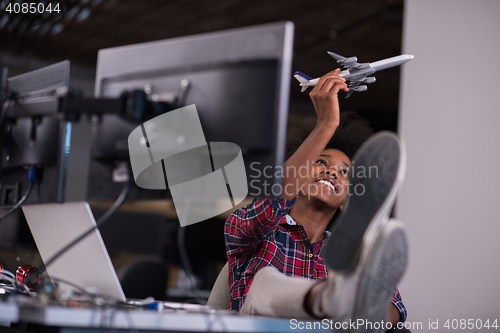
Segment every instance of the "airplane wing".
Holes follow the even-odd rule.
[[[365,91],[367,90],[367,86],[365,85],[359,85],[364,81],[362,80],[355,80],[351,81],[350,82],[348,87],[349,89],[345,97],[346,98],[350,97],[351,94],[356,91]]]
[[[361,81],[351,81],[348,87],[349,89],[345,97],[346,98],[350,97],[350,96],[361,83]]]
[[[332,57],[337,60],[337,63],[344,69],[350,70],[351,69],[356,69],[369,68],[371,64],[367,63],[358,63],[357,61],[357,57],[351,57],[347,58],[333,52],[328,51],[327,53]]]

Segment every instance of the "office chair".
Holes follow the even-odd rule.
[[[166,290],[168,278],[168,267],[165,261],[159,257],[151,256],[143,256],[131,260],[119,271],[118,276],[124,292],[127,298],[142,299],[149,297],[154,297],[155,300],[166,300]]]
[[[206,304],[218,309],[223,309],[227,310],[229,308],[230,300],[230,293],[228,279],[229,275],[228,268],[228,263],[227,261],[221,270],[214,284],[209,297],[209,298]]]

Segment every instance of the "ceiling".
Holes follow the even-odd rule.
[[[327,55],[325,51],[332,51],[345,56],[357,56],[360,62],[370,62],[401,54],[402,21],[404,0],[351,0],[347,1],[321,0],[306,1],[302,0],[223,0],[213,1],[191,0],[69,0],[60,2],[62,11],[60,17],[33,15],[29,21],[15,19],[4,11],[0,15],[0,53],[8,53],[16,57],[30,56],[51,62],[67,59],[83,66],[95,66],[98,50],[104,48],[266,23],[287,20],[295,23],[295,36],[293,70],[298,70],[317,77],[337,67],[335,61]],[[396,130],[399,88],[399,68],[392,68],[376,74],[377,83],[370,85],[368,91],[355,94],[348,99],[341,99],[341,109],[355,109],[368,118],[375,128]],[[307,93],[302,94],[294,79],[291,88],[291,112],[301,114],[314,114]],[[24,28],[26,23],[31,29],[13,32]],[[4,5],[15,0],[4,0]]]

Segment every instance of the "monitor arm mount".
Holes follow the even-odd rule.
[[[191,85],[189,80],[185,79],[180,82],[180,88],[175,92],[159,94],[154,94],[150,85],[146,85],[143,90],[136,90],[123,92],[119,98],[84,98],[79,91],[70,91],[64,89],[50,96],[31,96],[27,100],[10,104],[6,114],[6,118],[12,119],[28,117],[38,117],[62,115],[63,119],[67,121],[78,121],[82,114],[94,115],[115,114],[129,121],[136,123],[141,123],[162,114],[176,109],[184,105],[188,93]]]

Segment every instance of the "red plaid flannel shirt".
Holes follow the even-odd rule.
[[[268,266],[274,267],[286,275],[312,279],[325,278],[328,273],[321,254],[330,232],[325,231],[327,237],[321,241],[311,244],[303,226],[296,224],[293,220],[287,221],[287,215],[296,200],[256,198],[251,204],[236,211],[227,219],[224,229],[226,248],[229,264],[229,282],[231,294],[230,309],[239,311],[248,292],[254,276],[259,269]],[[401,321],[406,321],[407,313],[398,290],[396,288],[391,302],[400,310]]]

